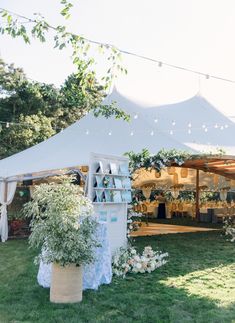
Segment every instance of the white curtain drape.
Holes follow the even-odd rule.
[[[0,205],[1,203],[0,212],[0,217],[1,215],[0,222],[0,233],[2,242],[5,242],[8,238],[8,228],[7,209],[7,205],[11,204],[12,201],[15,193],[17,182],[7,182],[9,183],[4,182],[0,182]],[[4,191],[7,189],[7,192]]]

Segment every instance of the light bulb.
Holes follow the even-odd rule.
[[[9,128],[10,125],[8,121],[6,124],[6,128]]]
[[[222,126],[221,125],[220,130],[224,130],[224,127]]]
[[[191,122],[189,122],[188,125],[189,128],[193,127],[192,126]]]
[[[154,132],[152,130],[150,134],[152,137],[154,134]]]
[[[204,128],[205,130],[206,126],[205,123],[204,125],[203,123],[202,128]]]
[[[191,134],[191,129],[188,129],[188,134]]]
[[[133,136],[134,134],[133,130],[130,134],[130,136]]]
[[[157,123],[158,121],[157,117],[156,119],[155,117],[154,122]]]
[[[208,132],[208,129],[206,128],[203,130],[206,132]]]
[[[216,128],[218,128],[218,124],[216,123],[214,126],[214,128],[218,129]]]
[[[111,130],[108,134],[110,137],[112,134]]]
[[[134,119],[138,119],[138,115],[136,115],[138,114],[134,115]]]
[[[89,135],[89,130],[86,130],[86,135]]]
[[[172,126],[175,126],[176,123],[173,119],[172,124]]]
[[[173,135],[173,130],[170,130],[170,135]]]
[[[228,125],[227,124],[223,127],[228,128]]]

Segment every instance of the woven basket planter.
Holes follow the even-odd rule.
[[[50,301],[54,303],[76,303],[82,301],[82,266],[76,266],[75,264],[71,264],[64,267],[59,265],[60,264],[53,263],[52,268],[52,275],[50,293]]]

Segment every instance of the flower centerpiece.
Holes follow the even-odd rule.
[[[91,201],[84,196],[80,187],[71,183],[71,180],[63,178],[61,183],[42,184],[36,187],[32,196],[32,201],[28,202],[24,207],[24,214],[32,218],[30,226],[32,231],[29,240],[30,246],[40,248],[41,252],[35,261],[42,261],[45,263],[52,263],[52,277],[50,295],[50,301],[58,303],[77,302],[82,300],[82,265],[90,263],[94,261],[94,250],[98,245],[95,238],[95,232],[97,224],[96,220],[92,216],[93,210]]]

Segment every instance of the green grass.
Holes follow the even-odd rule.
[[[122,323],[129,322],[200,322],[204,323],[215,322],[222,323],[235,322],[235,245],[226,241],[219,231],[203,233],[174,234],[151,237],[144,237],[136,239],[136,245],[140,250],[146,245],[150,245],[163,251],[168,251],[170,255],[168,263],[151,274],[129,275],[125,280],[115,277],[110,285],[101,286],[98,291],[84,291],[82,303],[70,305],[57,305],[49,303],[49,290],[38,286],[36,280],[37,269],[33,263],[34,252],[28,249],[27,240],[14,240],[0,245],[0,322],[40,322],[44,323],[51,322],[108,322],[118,322]]]

